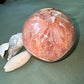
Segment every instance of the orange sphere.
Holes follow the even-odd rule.
[[[56,61],[63,57],[71,48],[75,40],[75,31],[74,26],[70,18],[63,12],[59,10],[51,8],[46,8],[39,10],[32,14],[27,20],[24,25],[23,30],[23,34],[22,32],[23,38],[23,40],[25,48],[32,54],[37,58],[38,58],[45,61],[51,62]]]

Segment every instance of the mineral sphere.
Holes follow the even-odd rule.
[[[28,51],[29,52],[35,57],[44,61],[51,62],[52,62],[56,61],[60,59],[68,53],[68,52],[72,47],[75,41],[75,29],[72,21],[68,16],[68,15],[61,11],[57,9],[51,8],[43,8],[45,9],[41,9],[32,14],[26,21],[23,27],[23,31],[22,34],[23,38],[23,42],[25,47]]]

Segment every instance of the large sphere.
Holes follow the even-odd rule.
[[[51,8],[46,8],[39,10],[32,14],[26,21],[23,28],[23,40],[25,48],[32,54],[37,58],[38,58],[45,61],[51,62],[56,61],[62,58],[71,48],[75,40],[75,31],[74,26],[70,18],[63,12],[59,10]]]

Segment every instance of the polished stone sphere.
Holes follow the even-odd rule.
[[[72,47],[74,43],[75,39],[75,31],[74,26],[70,18],[63,12],[57,9],[49,8],[43,8],[45,9],[41,9],[32,14],[26,21],[23,27],[23,31],[22,33],[24,45],[25,47],[28,51],[29,52],[35,57],[42,60],[49,62],[53,62],[58,60],[62,58]]]

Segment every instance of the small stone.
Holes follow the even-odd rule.
[[[5,72],[9,72],[19,68],[20,67],[27,63],[30,58],[31,58],[31,54],[30,54],[26,51],[24,51],[20,53],[13,57],[5,64],[4,68]]]
[[[22,33],[18,33],[16,34],[11,36],[9,40],[9,48],[8,52],[9,56],[8,54],[8,59],[6,60],[8,60],[13,56],[17,54],[17,53],[23,46]]]
[[[5,53],[9,48],[9,43],[5,43],[1,45],[0,46],[0,55],[3,59],[5,54]]]

